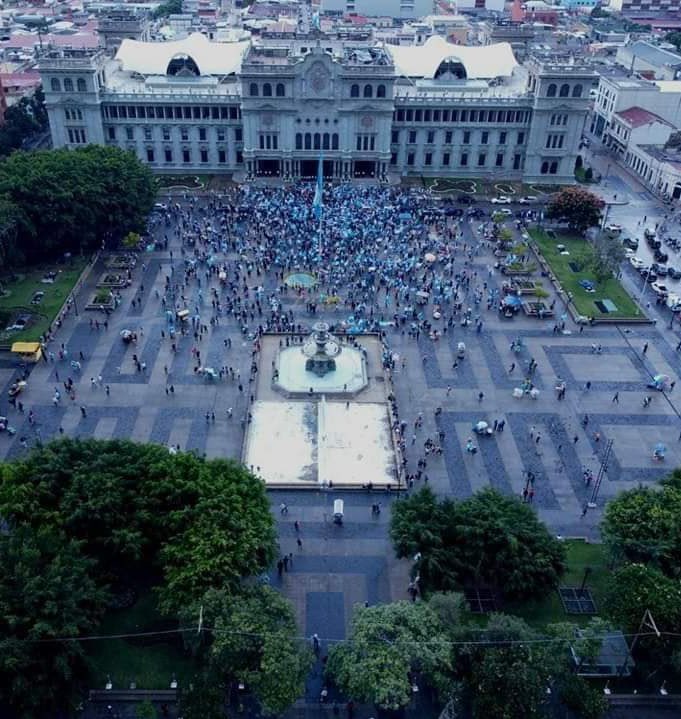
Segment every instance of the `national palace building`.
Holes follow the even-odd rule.
[[[199,33],[171,43],[124,39],[114,58],[102,51],[49,50],[41,57],[40,66],[54,147],[75,147],[89,143],[115,145],[133,152],[156,171],[177,174],[233,174],[243,178],[273,177],[295,179],[315,176],[321,154],[326,177],[335,179],[368,178],[394,181],[409,175],[516,180],[549,184],[572,181],[575,161],[589,106],[589,93],[599,80],[593,70],[577,61],[531,60],[519,65],[508,43],[480,46],[459,46],[434,36],[421,46],[391,46],[332,39],[318,35],[214,43]]]

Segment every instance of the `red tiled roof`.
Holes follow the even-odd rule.
[[[618,118],[629,124],[632,128],[636,128],[656,122],[667,124],[666,121],[655,114],[637,106],[634,106],[625,110],[615,113]]]

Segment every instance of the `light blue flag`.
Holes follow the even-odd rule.
[[[315,216],[318,220],[321,218],[322,212],[323,178],[323,156],[321,154],[319,160],[316,187],[313,202],[313,209]]]

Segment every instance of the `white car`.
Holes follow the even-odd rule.
[[[635,251],[631,249],[628,248],[624,250],[624,252],[625,258],[630,260],[634,258],[635,256]]]
[[[638,270],[646,266],[646,263],[640,257],[634,256],[628,259],[630,263],[634,269]]]
[[[604,229],[608,232],[612,234],[621,234],[621,233],[623,229],[621,225],[615,223],[611,223],[607,225],[606,225]]]
[[[498,196],[500,197],[495,197],[491,199],[491,203],[494,204],[511,204],[512,201],[510,197],[504,196]]]
[[[529,195],[530,196],[525,196],[520,198],[518,202],[521,204],[530,204],[535,202],[539,199],[535,196]]]
[[[668,296],[669,292],[668,288],[663,284],[655,281],[651,283],[651,289],[659,296]]]
[[[496,211],[497,212],[506,216],[511,216],[513,215],[513,211],[511,209],[507,208],[503,208]]]
[[[681,310],[681,297],[677,294],[672,293],[667,296],[666,302],[667,306],[673,311],[676,312]]]

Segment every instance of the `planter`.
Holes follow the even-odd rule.
[[[122,288],[128,286],[130,282],[126,275],[122,275],[117,273],[108,273],[103,275],[97,284],[97,288]]]

